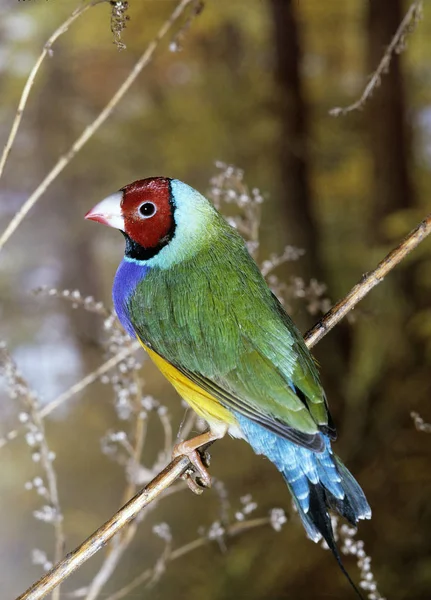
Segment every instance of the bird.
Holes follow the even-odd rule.
[[[200,486],[210,487],[211,479],[199,449],[226,435],[247,441],[256,454],[266,456],[283,476],[308,537],[317,542],[323,538],[358,596],[362,596],[343,565],[334,537],[329,510],[333,510],[355,526],[359,520],[371,518],[371,509],[360,486],[331,448],[336,432],[316,363],[296,326],[266,282],[240,235],[204,196],[180,180],[167,177],[150,177],[130,183],[104,199],[86,214],[84,218],[119,229],[125,238],[125,253],[116,273],[113,286],[113,303],[120,322],[130,336],[137,338],[157,367],[194,411],[208,423],[208,431],[176,445],[173,456],[187,455],[200,477],[199,484],[189,478],[189,486],[197,493]]]

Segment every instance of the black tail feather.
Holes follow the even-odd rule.
[[[324,492],[326,496],[327,502],[329,506],[333,511],[338,513],[346,519],[352,526],[356,527],[357,521],[356,514],[351,504],[349,497],[346,495],[341,500],[332,495],[327,489]]]
[[[364,598],[345,568],[343,564],[337,547],[335,541],[330,517],[327,511],[327,505],[332,506],[353,524],[355,524],[354,512],[347,499],[341,501],[336,499],[324,489],[319,482],[318,484],[310,484],[310,500],[308,516],[316,528],[321,534],[335,558],[341,570],[355,592],[360,599],[364,600]]]

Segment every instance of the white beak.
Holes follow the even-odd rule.
[[[112,227],[124,231],[125,226],[121,208],[121,204],[123,193],[120,191],[109,196],[100,202],[85,215],[85,219],[92,220]]]

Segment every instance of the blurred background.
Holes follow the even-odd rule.
[[[315,311],[340,298],[431,210],[431,15],[426,4],[424,18],[398,48],[381,83],[363,109],[335,118],[328,111],[357,101],[409,7],[400,0],[300,0],[206,1],[201,14],[188,23],[186,14],[158,48],[155,57],[108,120],[52,184],[1,253],[1,337],[43,407],[126,344],[112,325],[104,328],[104,311],[99,307],[90,312],[56,295],[32,294],[36,287],[77,290],[111,308],[110,289],[124,247],[120,234],[84,221],[83,214],[102,198],[135,179],[158,175],[180,178],[205,193],[212,190],[219,160],[242,169],[248,190],[259,189],[265,200],[261,207],[258,258],[260,262],[290,244],[305,250],[304,256],[277,269],[278,282],[290,291],[287,305],[304,333],[323,313]],[[364,541],[381,595],[392,600],[429,598],[431,590],[431,436],[414,428],[411,410],[431,421],[431,240],[427,240],[360,304],[353,317],[336,327],[314,348],[339,434],[336,450],[361,484],[373,509],[373,520],[361,524],[357,538]],[[220,484],[199,498],[183,487],[148,513],[99,596],[105,599],[155,563],[165,551],[211,535],[217,539],[167,565],[157,581],[140,585],[121,597],[161,599],[186,596],[191,600],[292,598],[296,600],[354,597],[331,555],[308,540],[291,507],[289,492],[274,468],[240,441],[225,439],[213,447],[211,471]],[[111,432],[124,432],[133,446],[138,418],[147,430],[139,462],[151,471],[169,459],[162,452],[172,426],[174,439],[185,410],[178,397],[147,360],[138,376],[130,363],[72,398],[45,420],[46,437],[56,472],[67,550],[71,550],[112,514],[145,476],[131,478],[127,444]],[[109,2],[90,9],[57,41],[36,78],[20,129],[2,179],[0,209],[1,231],[59,158],[109,100],[175,6],[175,2],[130,0],[122,53],[112,42]],[[39,577],[54,555],[54,527],[33,515],[45,502],[37,477],[46,478],[28,438],[22,435],[0,448],[0,597],[13,598]],[[5,144],[25,81],[46,40],[77,6],[77,0],[2,1],[0,5],[0,143]],[[246,518],[265,517],[274,506],[285,509],[288,520],[279,533],[266,525],[224,540],[215,531],[248,505]],[[8,395],[4,381],[0,390],[0,436],[17,427],[24,405]],[[107,555],[101,552],[63,585],[62,595],[90,584]],[[312,306],[307,299],[311,279],[325,284],[326,289]],[[354,581],[360,581],[355,558],[343,557]],[[128,385],[132,400],[120,391]]]

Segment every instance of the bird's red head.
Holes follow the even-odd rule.
[[[158,177],[135,181],[121,189],[122,195],[121,209],[124,222],[124,232],[133,240],[145,248],[154,248],[164,241],[169,235],[174,225],[173,210],[173,202],[171,196],[170,179]]]
[[[136,258],[147,259],[154,255],[172,239],[175,230],[174,209],[170,178],[155,177],[136,181],[127,185],[98,204],[86,214],[85,218],[119,229],[124,233],[127,241],[126,255],[129,249]]]

